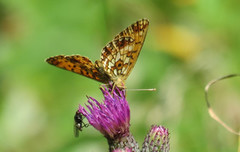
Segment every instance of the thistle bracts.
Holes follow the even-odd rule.
[[[169,134],[168,129],[167,129],[162,126],[153,125],[150,130],[149,132],[145,138],[142,148],[142,152],[169,152],[170,147],[169,142]]]

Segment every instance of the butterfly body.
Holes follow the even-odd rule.
[[[107,84],[112,81],[116,87],[121,88],[125,88],[125,82],[136,62],[140,52],[145,39],[149,23],[147,19],[142,19],[134,23],[121,32],[110,42],[102,49],[101,56],[100,60],[96,60],[95,62],[90,61],[87,57],[84,57],[79,55],[65,56],[61,55],[53,57],[47,58],[47,62],[53,65],[64,69],[87,77],[98,81]]]

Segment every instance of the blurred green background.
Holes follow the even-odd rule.
[[[141,146],[145,136],[152,124],[163,125],[169,129],[171,149],[172,152],[236,152],[238,147],[238,137],[231,134],[209,117],[204,99],[204,86],[211,80],[224,75],[234,73],[240,73],[240,11],[239,7],[240,1],[236,0],[225,1],[217,0],[152,0],[126,1],[104,0],[100,1],[94,0],[24,0],[20,1],[14,0],[0,0],[0,151],[7,152],[73,152],[77,151],[92,152],[102,152],[108,150],[107,142],[101,134],[92,127],[85,128],[78,139],[73,136],[73,117],[79,105],[87,102],[86,95],[94,97],[101,101],[102,95],[98,88],[100,83],[76,74],[57,68],[46,63],[45,59],[51,56],[63,54],[67,55],[78,54],[89,57],[93,61],[99,58],[101,49],[119,32],[140,18],[147,18],[151,21],[146,40],[135,67],[126,82],[127,88],[157,88],[157,92],[143,92],[129,91],[127,96],[131,109],[131,131]],[[212,88],[210,94],[214,110],[235,129],[239,129],[240,120],[239,116],[240,82],[237,78],[221,82]]]

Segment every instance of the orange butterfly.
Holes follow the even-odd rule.
[[[149,24],[149,21],[146,19],[141,19],[128,27],[117,35],[116,34],[115,38],[104,47],[101,52],[101,56],[100,60],[96,60],[95,63],[91,62],[88,58],[79,55],[65,56],[61,55],[48,58],[46,61],[50,64],[64,69],[87,77],[98,81],[107,84],[110,82],[113,82],[113,85],[119,88],[125,88],[125,81],[129,75],[134,66],[136,62],[144,42]]]

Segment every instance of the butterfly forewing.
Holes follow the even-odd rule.
[[[70,71],[74,72],[75,73],[80,74],[87,77],[98,81],[104,83],[108,83],[110,80],[109,76],[106,74],[101,72],[96,68],[95,63],[93,63],[86,57],[85,57],[78,55],[67,56],[59,55],[60,56],[51,57],[46,60],[48,63],[60,68]]]
[[[146,19],[142,19],[131,25],[121,32],[116,36],[115,36],[114,40],[108,43],[102,50],[101,57],[101,61],[105,71],[112,79],[112,81],[117,80],[117,78],[122,80],[122,83],[124,83],[134,66],[136,62],[144,42],[146,35],[149,23],[150,22]]]

